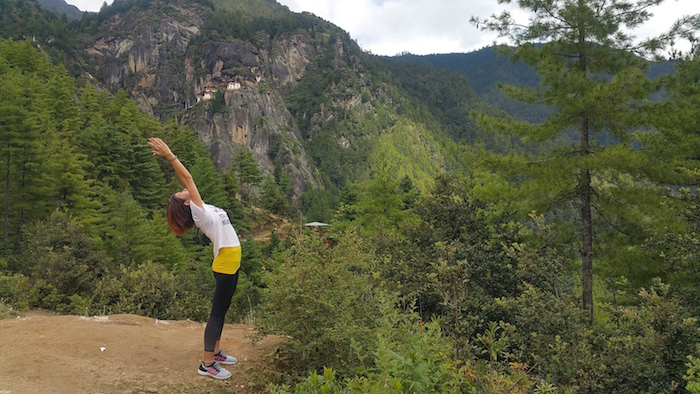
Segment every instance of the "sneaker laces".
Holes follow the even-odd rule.
[[[226,358],[230,357],[222,350],[220,350],[217,354],[217,355],[222,357]]]
[[[208,366],[202,362],[203,367],[206,369],[210,368],[214,368],[217,372],[221,372],[221,367],[218,362],[214,361],[210,366]]]

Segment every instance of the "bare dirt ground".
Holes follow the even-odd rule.
[[[251,393],[265,391],[264,375],[270,371],[269,358],[281,341],[281,338],[267,337],[253,345],[250,338],[254,333],[251,327],[244,325],[226,325],[221,340],[222,348],[239,360],[238,364],[225,366],[233,374],[230,379],[221,381],[198,375],[196,371],[202,352],[204,323],[185,321],[164,321],[133,315],[118,315],[97,317],[57,316],[36,312],[33,312],[0,320],[0,394],[39,393]]]
[[[255,222],[257,222],[250,231],[250,235],[258,242],[265,241],[269,241],[273,232],[275,233],[280,240],[286,239],[286,237],[291,235],[291,223],[287,219],[267,213],[263,213],[261,209],[254,208],[249,216],[253,217]],[[244,232],[238,235],[239,237],[248,235]],[[300,225],[297,221],[296,226]]]

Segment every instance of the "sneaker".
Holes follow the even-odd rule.
[[[197,371],[199,375],[208,376],[217,379],[226,379],[231,377],[231,373],[226,369],[221,367],[218,362],[215,361],[211,366],[206,367],[202,361]]]
[[[214,360],[219,363],[222,364],[232,365],[237,363],[237,359],[235,357],[228,355],[222,350],[221,350],[216,354],[214,356]]]

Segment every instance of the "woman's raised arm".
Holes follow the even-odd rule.
[[[153,155],[164,157],[169,160],[179,178],[189,193],[191,202],[197,205],[198,207],[203,208],[203,202],[199,193],[196,185],[191,175],[184,165],[179,160],[177,156],[173,154],[168,145],[159,138],[149,138],[148,144],[153,148]]]

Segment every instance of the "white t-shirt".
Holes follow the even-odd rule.
[[[201,229],[204,233],[211,241],[213,245],[213,251],[215,259],[219,253],[219,249],[226,247],[233,247],[240,246],[240,241],[233,227],[230,222],[228,215],[226,211],[217,207],[204,203],[204,208],[201,208],[192,202],[190,205],[192,216],[196,226]]]

